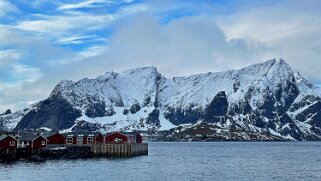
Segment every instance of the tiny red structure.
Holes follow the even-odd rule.
[[[43,148],[47,147],[47,139],[44,137],[40,135],[41,136],[39,136],[33,140],[32,144],[32,148],[36,148],[35,149],[39,148]]]
[[[16,139],[13,137],[9,135],[1,135],[0,138],[0,147],[1,151],[3,149],[16,149],[17,147],[17,143],[18,143],[17,139]]]
[[[115,143],[122,144],[127,143],[128,139],[129,138],[125,135],[119,132],[113,132],[115,133],[107,134],[105,138],[105,143]]]

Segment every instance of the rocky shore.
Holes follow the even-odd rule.
[[[31,151],[22,149],[15,153],[8,154],[4,155],[1,155],[0,160],[0,162],[5,162],[20,161],[43,162],[49,159],[78,159],[91,158],[95,157],[94,153],[92,152],[90,147],[84,146],[80,146],[82,147],[65,147],[47,148],[42,150],[37,153],[32,153]]]
[[[82,147],[61,147],[44,149],[39,155],[40,156],[44,158],[51,159],[70,159],[87,158],[91,158],[95,156],[90,147],[84,146],[80,146]]]

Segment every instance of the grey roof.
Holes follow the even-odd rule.
[[[97,136],[102,133],[98,132],[69,132],[67,133],[63,133],[64,136],[69,136],[70,135],[77,136],[84,135],[82,136],[87,136],[92,135],[96,137]]]
[[[0,141],[7,137],[6,135],[0,135]]]
[[[6,137],[10,137],[15,139],[13,136],[9,135],[0,135],[0,141],[6,138]]]
[[[135,135],[138,133],[132,132],[127,132],[121,131],[118,131],[109,133],[105,134],[107,135],[111,135],[118,132],[119,133],[126,136],[131,137],[137,136]]]
[[[58,132],[50,132],[52,133],[47,133],[41,134],[42,136],[47,138],[47,137],[57,134],[61,134]],[[61,135],[63,135],[62,133]]]
[[[138,134],[135,132],[119,132],[122,134],[129,136],[136,136]]]
[[[21,141],[32,141],[38,137],[40,136],[42,137],[44,136],[34,133],[20,133],[19,135],[20,137],[18,138],[20,142]]]

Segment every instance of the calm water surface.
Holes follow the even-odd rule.
[[[81,160],[54,160],[43,163],[31,163],[17,162],[9,164],[0,164],[0,180],[6,181],[17,180],[43,180],[47,181],[56,180],[160,180],[266,180],[321,180],[321,142],[215,142],[205,143],[149,143],[149,155],[130,158],[117,158],[112,159],[108,158]]]

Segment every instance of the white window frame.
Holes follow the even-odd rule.
[[[94,139],[93,138],[92,136],[88,137],[87,138],[87,142],[88,144],[92,143]]]
[[[83,137],[79,137],[81,136],[77,137],[77,144],[83,144]]]
[[[70,137],[70,136],[66,138],[66,144],[73,144],[73,137]]]
[[[10,141],[10,146],[15,146],[16,145],[15,141]]]
[[[46,141],[41,141],[41,145],[44,146],[46,145]]]

